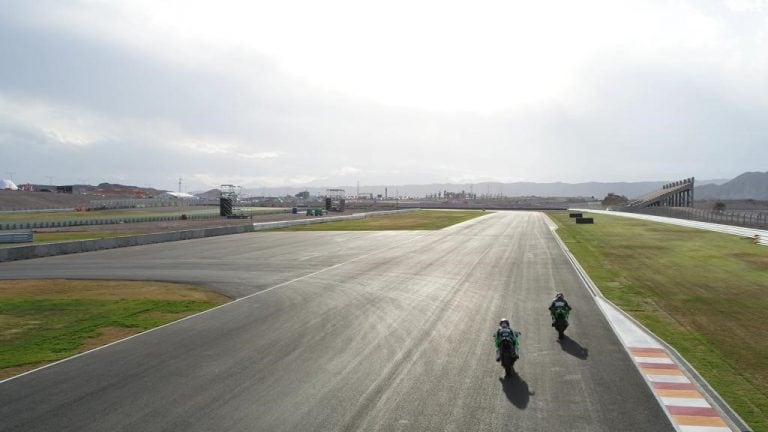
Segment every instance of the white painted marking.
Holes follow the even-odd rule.
[[[686,376],[679,375],[681,376],[667,375],[646,375],[647,378],[652,382],[680,383],[692,383]]]
[[[297,261],[302,261],[317,257],[321,255],[320,253],[311,253],[297,259]]]
[[[627,347],[640,348],[663,348],[654,338],[647,334],[630,320],[626,318],[623,314],[616,310],[609,304],[600,297],[594,298],[617,334]]]
[[[702,426],[687,426],[677,425],[681,432],[732,432],[731,428],[724,427]]]
[[[633,356],[633,358],[636,362],[643,363],[648,363],[669,364],[675,364],[673,360],[669,358],[665,357],[641,357]]]
[[[711,405],[703,398],[686,398],[664,397],[662,395],[661,399],[665,406],[693,407],[711,408]]]

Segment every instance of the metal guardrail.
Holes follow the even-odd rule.
[[[101,218],[84,218],[53,221],[22,222],[0,223],[0,231],[9,230],[29,229],[52,228],[79,226],[102,225],[150,222],[161,222],[181,220],[183,219],[182,215],[167,215],[163,216],[146,216],[128,217],[116,216]],[[202,214],[185,214],[186,220],[202,220],[219,219],[223,218],[218,211]],[[272,212],[250,211],[237,211],[247,216],[252,216],[268,214],[287,213],[290,209],[281,210]]]
[[[705,222],[668,217],[616,211],[593,210],[583,209],[569,209],[592,213],[610,215],[633,218],[675,225],[724,233],[752,239],[756,244],[768,246],[768,230]]]
[[[33,232],[25,232],[21,233],[15,232],[17,233],[0,233],[0,243],[16,243],[33,242]]]
[[[756,210],[713,210],[685,207],[651,207],[634,209],[628,208],[617,208],[618,211],[673,218],[735,226],[762,229],[768,229],[768,212]]]

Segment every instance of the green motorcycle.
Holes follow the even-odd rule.
[[[568,321],[569,311],[564,308],[556,308],[554,311],[554,319],[555,317],[554,326],[555,329],[558,333],[558,339],[562,340],[565,336],[565,331],[569,324]]]

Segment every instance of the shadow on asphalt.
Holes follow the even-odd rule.
[[[508,400],[519,409],[526,409],[529,402],[530,396],[535,395],[535,392],[531,392],[526,381],[521,378],[516,372],[513,376],[507,379],[500,377],[499,380],[502,385],[503,390]]]
[[[558,340],[558,342],[561,346],[561,349],[571,355],[580,359],[585,360],[588,358],[588,349],[582,346],[576,341],[572,339],[566,335],[563,340]]]

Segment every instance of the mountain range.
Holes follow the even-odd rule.
[[[719,199],[726,200],[745,199],[764,200],[768,200],[768,172],[746,172],[723,184],[707,184],[699,186],[695,186],[694,195],[697,200]]]

